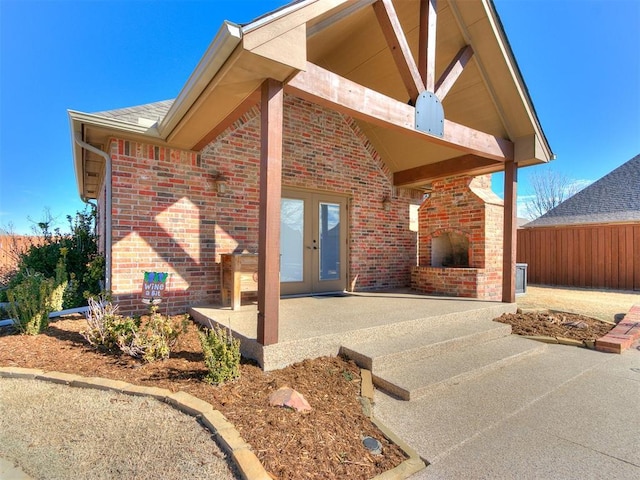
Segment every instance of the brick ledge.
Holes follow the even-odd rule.
[[[619,354],[630,347],[636,340],[640,339],[640,304],[634,304],[622,320],[608,333],[604,336],[596,340],[595,347],[597,351]]]

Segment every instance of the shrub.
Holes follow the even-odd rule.
[[[137,358],[143,358],[146,362],[151,362],[156,360],[169,358],[171,350],[175,345],[180,334],[186,332],[188,317],[186,314],[181,320],[173,320],[168,316],[164,316],[158,312],[158,306],[151,306],[149,318],[145,321],[138,324],[138,328],[134,331],[131,339],[127,338],[123,338],[119,346],[123,352]]]
[[[20,255],[17,271],[8,276],[8,287],[12,288],[23,281],[29,272],[38,272],[48,278],[55,278],[60,282],[69,280],[63,296],[63,305],[58,309],[76,307],[85,304],[85,299],[88,294],[99,294],[101,290],[101,281],[104,277],[104,260],[98,252],[97,243],[97,238],[94,232],[95,210],[88,211],[77,212],[75,216],[67,216],[70,233],[61,233],[59,229],[51,230],[51,219],[38,223],[34,233],[42,242],[32,244],[27,252]],[[0,301],[3,301],[4,294],[0,289]]]
[[[15,326],[21,334],[35,335],[45,331],[49,324],[49,314],[54,310],[53,301],[58,301],[61,299],[62,289],[56,288],[54,279],[49,279],[38,273],[24,276],[21,283],[16,285],[8,291],[9,305],[9,312],[16,322]]]
[[[186,331],[188,316],[185,315],[182,319],[174,320],[157,312],[157,306],[152,306],[149,317],[144,321],[122,316],[117,313],[117,307],[103,299],[99,302],[92,298],[88,298],[89,308],[87,315],[88,330],[81,333],[89,343],[98,348],[111,352],[119,351],[135,358],[141,358],[148,362],[169,358],[171,350],[175,345],[180,334]]]
[[[89,308],[86,315],[88,329],[81,332],[84,338],[93,346],[100,349],[112,352],[120,350],[119,345],[121,342],[133,336],[133,332],[137,329],[137,325],[132,319],[123,317],[117,313],[118,307],[107,301],[103,296],[97,299],[89,297],[88,302]]]
[[[217,326],[208,329],[204,332],[199,330],[198,334],[204,355],[205,362],[208,372],[205,378],[206,382],[217,385],[240,377],[240,341],[232,336],[230,330],[226,330]]]

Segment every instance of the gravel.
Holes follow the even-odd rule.
[[[87,480],[133,478],[138,480],[151,479],[230,479],[239,478],[208,430],[201,426],[194,417],[188,416],[157,400],[92,389],[77,388],[34,380],[0,378],[0,457],[17,462],[25,473],[35,479],[59,479],[80,478]]]

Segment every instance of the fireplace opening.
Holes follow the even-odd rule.
[[[446,232],[441,235],[432,238],[431,251],[431,267],[460,268],[469,267],[469,241],[466,236],[453,232]]]

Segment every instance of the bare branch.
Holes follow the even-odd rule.
[[[575,181],[556,171],[550,169],[534,171],[529,177],[529,181],[534,193],[532,198],[526,202],[526,208],[528,216],[532,220],[541,216],[578,192],[583,187]]]

